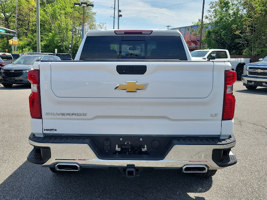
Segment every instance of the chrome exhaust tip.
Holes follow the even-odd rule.
[[[185,165],[182,169],[183,173],[207,173],[208,169],[207,166],[203,165]]]
[[[80,166],[78,164],[74,163],[59,163],[55,165],[55,169],[58,171],[66,171],[75,172],[80,171]]]

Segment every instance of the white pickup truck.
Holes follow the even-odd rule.
[[[32,93],[29,99],[31,118],[31,133],[29,141],[33,148],[28,157],[30,162],[48,167],[54,172],[78,171],[82,168],[95,167],[121,167],[128,177],[135,176],[139,168],[149,167],[170,168],[182,169],[183,173],[193,173],[208,177],[212,176],[219,169],[235,164],[237,160],[231,150],[235,145],[235,139],[233,133],[233,120],[235,105],[235,98],[233,94],[233,85],[236,80],[236,73],[232,71],[230,63],[220,62],[192,62],[189,50],[181,34],[177,31],[135,30],[115,30],[111,31],[90,31],[82,41],[74,61],[44,61],[36,62],[33,69],[29,73],[29,79],[32,85]]]
[[[206,61],[210,60],[215,61],[223,61],[230,62],[231,66],[232,66],[232,70],[236,71],[238,80],[241,80],[242,75],[245,64],[251,63],[250,62],[250,58],[230,58],[230,55],[228,50],[224,49],[201,49],[199,50],[195,50],[191,52],[192,60],[197,61]]]

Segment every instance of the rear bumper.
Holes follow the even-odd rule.
[[[236,164],[236,157],[232,154],[231,150],[235,145],[236,142],[233,136],[225,140],[213,137],[182,137],[170,138],[171,143],[164,154],[162,158],[151,157],[148,155],[142,155],[138,157],[132,156],[122,157],[112,153],[112,156],[103,157],[92,145],[91,137],[79,136],[74,137],[72,136],[54,136],[36,137],[32,133],[29,139],[30,144],[34,146],[34,148],[28,157],[28,161],[37,164],[41,164],[44,166],[52,167],[59,163],[75,163],[82,167],[125,167],[129,165],[133,165],[136,167],[175,168],[181,168],[186,165],[206,165],[211,170],[219,169],[225,167]],[[159,137],[153,137],[157,139]]]

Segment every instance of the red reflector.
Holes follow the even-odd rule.
[[[233,94],[227,94],[225,95],[224,104],[223,113],[222,120],[229,120],[233,119],[234,115],[235,107],[235,98]]]
[[[235,98],[233,94],[233,85],[236,80],[236,72],[234,71],[227,71],[229,70],[225,71],[225,83],[224,96],[223,109],[222,120],[229,120],[233,119],[234,115],[235,107]]]
[[[153,31],[151,30],[116,30],[113,32],[117,35],[148,35],[152,34]]]
[[[30,113],[32,118],[42,119],[41,108],[41,102],[40,93],[39,76],[39,70],[30,70],[28,73],[28,78],[31,83],[32,92],[29,98]]]
[[[31,84],[39,84],[39,70],[30,70],[28,73],[28,80],[29,80]]]
[[[226,70],[228,71],[225,71],[225,84],[228,85],[233,85],[236,80],[237,80],[237,76],[235,71],[230,70]]]
[[[42,117],[41,111],[41,107],[40,96],[36,93],[32,93],[29,98],[30,112],[32,118],[41,119]]]

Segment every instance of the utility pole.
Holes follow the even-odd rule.
[[[114,8],[113,21],[113,29],[115,29],[115,19],[116,5],[116,0],[114,0]]]
[[[37,17],[36,15],[37,29],[37,52],[41,53],[39,52],[41,52],[41,46],[40,31],[40,0],[37,0],[36,3]]]
[[[119,0],[118,1],[118,9],[117,7],[118,11],[117,21],[118,19],[117,26],[119,30],[119,15],[120,11],[119,6]]]
[[[15,31],[17,31],[17,17],[18,11],[17,13],[18,7],[18,0],[16,0],[16,8],[15,21]]]
[[[82,32],[82,40],[84,38],[84,34],[85,30],[84,31],[85,17],[85,7],[90,7],[88,6],[93,7],[94,7],[94,4],[93,4],[86,2],[81,2],[79,3],[74,3],[74,6],[79,6],[83,7],[83,17]]]
[[[200,50],[202,47],[202,38],[203,28],[203,24],[204,10],[205,0],[203,0],[202,11],[201,23],[200,34]]]
[[[85,30],[84,31],[85,21],[85,6],[81,6],[83,7],[83,21],[82,34],[82,40],[84,38],[84,34]]]
[[[119,5],[119,0],[118,1],[118,9],[117,7],[118,11],[118,16],[116,17],[118,17],[117,21],[118,19],[118,25],[117,23],[118,26],[118,30],[119,28],[119,23],[120,17],[122,17],[121,11]]]
[[[17,22],[18,8],[18,0],[16,0],[16,9],[15,22],[15,28],[16,34],[15,32],[16,35],[15,36],[17,40]],[[17,51],[17,45],[15,45],[15,51]]]

